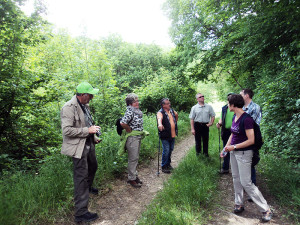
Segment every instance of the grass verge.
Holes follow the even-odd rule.
[[[204,156],[196,157],[195,148],[192,148],[185,158],[174,171],[171,178],[165,183],[164,188],[157,196],[144,213],[138,223],[144,225],[155,224],[173,225],[200,224],[205,224],[209,219],[209,213],[215,206],[214,200],[217,198],[216,192],[219,176],[217,175],[219,168],[219,150],[218,132],[215,127],[210,127],[210,138],[209,153],[211,157],[207,158]]]
[[[282,159],[270,154],[261,154],[261,160],[258,165],[259,173],[264,177],[270,192],[276,199],[280,205],[288,209],[285,216],[292,220],[297,224],[300,222],[300,174],[299,167],[284,159]]]

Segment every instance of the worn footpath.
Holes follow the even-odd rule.
[[[139,177],[143,182],[142,187],[137,189],[130,186],[127,182],[127,175],[125,174],[120,178],[113,181],[110,187],[107,191],[102,191],[101,195],[97,196],[91,196],[90,206],[89,209],[93,212],[97,212],[100,218],[89,224],[106,225],[135,225],[142,213],[155,197],[155,196],[163,187],[164,182],[172,175],[161,173],[157,174],[157,159],[153,159],[149,164],[138,167]],[[211,220],[206,224],[251,225],[261,224],[260,218],[261,214],[254,203],[245,202],[245,211],[239,215],[235,215],[232,211],[234,203],[234,194],[231,174],[221,176],[218,189],[220,193],[220,199],[214,212],[212,211]],[[269,195],[263,180],[258,175],[258,186],[266,199],[271,206],[274,212],[274,217],[268,224],[276,225],[277,224],[293,224],[281,216],[281,206],[276,205],[271,195]],[[180,142],[176,143],[172,156],[172,166],[176,168],[181,160],[195,143],[194,136],[190,135]],[[70,219],[67,224],[75,224]]]

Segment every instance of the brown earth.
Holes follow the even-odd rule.
[[[143,181],[142,187],[137,189],[130,186],[127,182],[127,175],[113,181],[109,188],[105,190],[98,196],[91,196],[90,206],[89,209],[93,212],[97,212],[100,218],[89,224],[106,225],[131,225],[136,224],[142,213],[151,202],[156,195],[163,187],[164,182],[172,175],[162,173],[160,169],[160,175],[157,175],[157,159],[153,159],[148,165],[139,165],[137,169],[139,174],[139,178]],[[231,174],[221,176],[219,185],[220,197],[220,201],[212,217],[213,218],[208,224],[251,225],[261,224],[260,220],[261,214],[254,203],[245,202],[245,211],[240,215],[236,215],[232,213],[234,201],[232,179]],[[268,224],[293,224],[280,216],[282,209],[274,201],[271,195],[269,195],[263,179],[258,176],[258,186],[274,212],[274,217]],[[172,156],[172,166],[177,167],[180,161],[194,145],[194,136],[190,135],[180,142],[176,143]],[[73,218],[69,218],[68,224],[73,224]],[[57,222],[60,224],[64,223]]]

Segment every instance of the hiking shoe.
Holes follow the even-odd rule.
[[[137,176],[135,181],[137,181],[135,182],[139,184],[143,184],[143,183]]]
[[[99,192],[97,188],[91,187],[89,189],[89,193],[96,195],[98,195],[98,191]]]
[[[127,183],[128,183],[135,188],[139,188],[142,186],[139,182],[138,184],[136,180],[128,180]]]
[[[221,174],[228,174],[229,172],[229,170],[224,170],[222,167],[221,171],[218,172]]]
[[[97,213],[94,213],[88,212],[80,216],[75,216],[75,222],[88,222],[93,221],[99,218]]]
[[[162,168],[162,172],[165,173],[170,174],[172,172],[167,168]]]
[[[249,196],[247,199],[248,202],[253,202],[253,201]]]
[[[233,212],[237,214],[242,213],[244,211],[244,207],[241,205],[235,205],[234,207],[234,211]]]
[[[171,170],[170,171],[174,169],[170,164],[168,167],[167,165],[167,169]]]
[[[268,211],[261,213],[263,214],[262,219],[263,222],[269,222],[272,218],[273,214],[270,208]]]

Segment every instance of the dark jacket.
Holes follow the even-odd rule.
[[[229,105],[226,105],[222,107],[222,121],[221,134],[222,140],[223,138],[223,137],[225,130],[229,130],[231,129],[226,129],[225,126],[225,120],[227,112],[228,106]]]
[[[167,113],[167,112],[164,111],[162,107],[159,111],[160,112],[161,112],[163,116],[162,123],[163,127],[164,125],[164,129],[163,131],[159,131],[159,137],[162,139],[170,139],[172,138],[171,131],[171,125],[169,119],[170,119]],[[173,109],[170,109],[170,113],[171,113],[174,121],[175,127],[175,131],[177,137],[178,134],[177,122],[176,119],[175,114]]]

